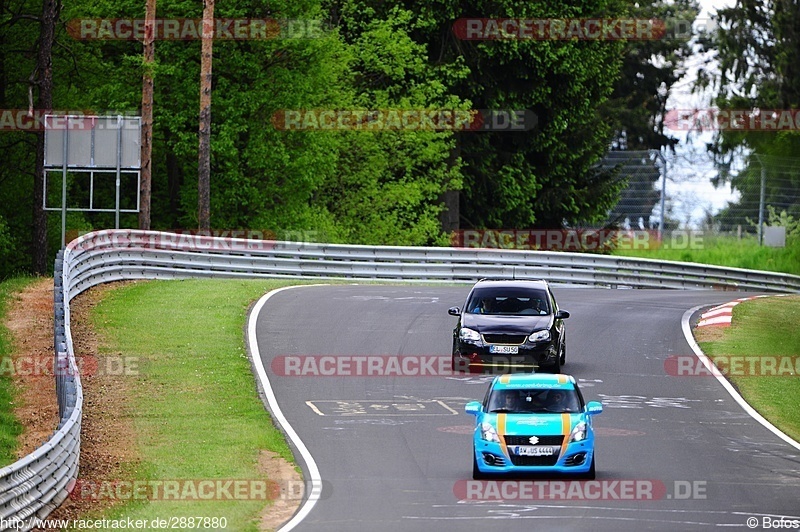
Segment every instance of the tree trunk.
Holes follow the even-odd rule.
[[[146,0],[144,51],[144,65],[142,96],[141,162],[140,204],[139,221],[139,230],[150,230],[151,216],[152,139],[153,121],[153,102],[154,82],[151,69],[154,59],[154,24],[156,8],[156,0]]]
[[[203,28],[201,58],[201,78],[199,128],[199,154],[198,177],[198,225],[200,230],[210,231],[210,149],[211,115],[212,56],[214,31],[214,0],[205,0],[203,14]]]
[[[52,51],[55,38],[55,29],[61,6],[60,0],[43,0],[42,16],[40,23],[40,39],[37,57],[36,74],[32,83],[39,87],[37,107],[40,112],[52,110]],[[43,190],[44,178],[44,132],[38,132],[37,137],[37,148],[34,174],[33,237],[32,243],[33,249],[33,268],[36,274],[45,275],[48,270],[47,259],[48,255],[47,238],[47,217],[43,207],[44,194]]]
[[[456,190],[446,190],[440,195],[439,202],[445,207],[439,216],[440,225],[443,233],[450,234],[460,228],[460,211],[459,207],[460,195],[460,191]],[[455,166],[461,154],[460,143],[460,138],[457,133],[455,136],[455,143],[450,153],[448,162],[451,166]]]

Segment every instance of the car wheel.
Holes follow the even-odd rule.
[[[582,474],[582,478],[589,480],[595,480],[596,476],[595,459],[594,453],[593,455],[592,461],[590,467],[590,468],[587,472]]]
[[[563,345],[561,351],[560,360],[560,364],[563,366],[566,362],[566,347],[567,346]]]
[[[475,480],[482,480],[488,478],[487,474],[482,472],[478,469],[477,460],[473,450],[473,467],[472,478]]]

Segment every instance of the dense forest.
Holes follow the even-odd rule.
[[[541,0],[460,1],[346,0],[237,0],[216,4],[217,20],[269,21],[265,35],[214,39],[210,155],[210,226],[215,229],[256,229],[278,235],[301,230],[329,242],[405,245],[444,245],[458,228],[548,228],[605,223],[627,182],[614,169],[598,164],[610,149],[672,149],[677,141],[664,133],[663,118],[670,89],[679,78],[692,49],[688,36],[671,32],[670,20],[690,27],[699,10],[693,0],[636,4],[622,0],[589,0],[573,5],[557,5]],[[102,21],[143,20],[145,2],[1,0],[0,7],[0,147],[6,161],[0,168],[0,279],[16,272],[46,272],[60,243],[60,214],[42,211],[42,131],[25,113],[77,111],[102,115],[141,115],[143,74],[153,78],[152,195],[150,228],[160,230],[198,228],[198,111],[200,107],[201,41],[197,35],[156,35],[154,62],[144,62],[142,39],[98,30]],[[276,126],[276,119],[293,110],[432,110],[467,112],[474,110],[518,110],[533,114],[536,122],[523,130],[483,130],[476,128],[295,129]],[[666,35],[658,39],[466,38],[454,30],[464,18],[666,20]],[[203,2],[157,0],[157,20],[201,20]],[[113,213],[69,212],[68,227],[72,232],[114,227]],[[794,57],[759,48],[752,51],[773,61],[772,78],[796,77]],[[796,87],[776,80],[766,95],[774,105],[798,105]],[[90,184],[79,175],[69,175],[70,206],[84,205]],[[730,71],[738,35],[722,34],[724,67]],[[113,206],[113,195],[98,181],[94,202]],[[717,147],[721,157],[743,140],[724,138]],[[129,183],[123,189],[124,202],[135,204],[137,189]],[[139,227],[136,213],[123,213],[121,227]],[[48,183],[48,206],[59,205],[60,197],[49,197],[61,184]],[[713,34],[704,45],[721,46]]]

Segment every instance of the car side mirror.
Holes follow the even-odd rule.
[[[477,401],[470,401],[465,406],[465,413],[472,415],[476,415],[476,416],[482,412],[482,404]]]
[[[594,415],[602,413],[603,409],[602,403],[595,401],[590,401],[586,406],[586,412],[590,415]]]
[[[570,317],[570,313],[566,311],[562,310],[559,310],[555,315],[556,320],[557,319],[566,319]]]
[[[452,307],[448,309],[448,314],[454,316],[459,316],[461,315],[461,311],[459,307]]]

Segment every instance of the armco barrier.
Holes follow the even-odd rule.
[[[72,345],[69,302],[77,295],[93,286],[110,281],[129,279],[174,279],[203,277],[340,279],[437,283],[469,283],[487,277],[545,278],[555,284],[602,286],[613,288],[653,288],[747,290],[770,292],[800,292],[800,277],[785,274],[693,264],[589,254],[460,248],[359,246],[219,238],[133,230],[91,232],[72,242],[57,256],[55,271],[55,327],[54,346],[57,368],[69,367],[72,371],[58,371],[56,377],[60,422],[53,436],[32,454],[0,470],[0,518],[6,522],[46,516],[66,498],[78,475],[81,417],[83,396]]]

